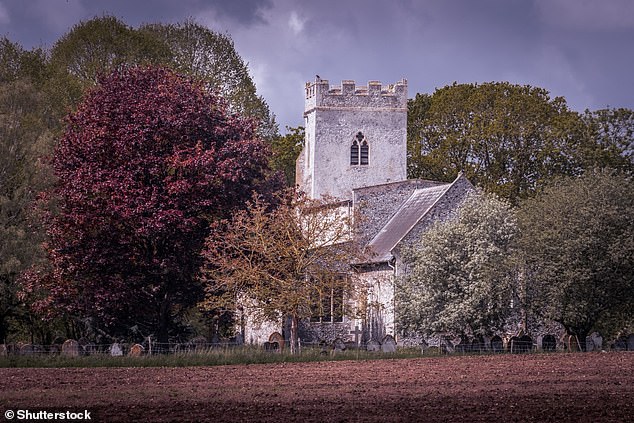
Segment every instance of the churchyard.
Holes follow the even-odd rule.
[[[626,352],[532,354],[464,355],[402,359],[327,361],[298,363],[284,362],[265,364],[185,367],[71,368],[0,368],[0,407],[2,411],[23,409],[89,411],[93,421],[325,421],[467,421],[612,422],[630,421],[634,415],[634,353]]]

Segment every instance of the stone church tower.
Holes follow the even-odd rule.
[[[352,200],[352,189],[406,180],[407,84],[406,79],[383,87],[379,81],[370,81],[367,86],[356,86],[354,81],[344,80],[340,87],[331,87],[328,81],[318,78],[313,82],[307,83],[305,89],[305,123],[306,135],[304,148],[297,162],[297,186],[311,198],[319,198],[326,195],[342,200]]]

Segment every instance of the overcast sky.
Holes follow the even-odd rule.
[[[153,22],[175,22],[192,18],[213,30],[230,34],[240,55],[247,61],[259,92],[266,100],[281,126],[302,124],[303,86],[317,74],[335,84],[344,79],[352,79],[364,85],[371,79],[391,84],[402,78],[408,79],[410,98],[418,92],[431,93],[437,88],[453,83],[506,81],[546,88],[553,96],[564,96],[571,108],[579,111],[608,107],[634,108],[634,0],[314,0],[306,1],[276,0],[0,0],[0,34],[28,48],[51,45],[77,22],[106,14],[114,15],[132,26]]]

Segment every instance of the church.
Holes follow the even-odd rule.
[[[331,86],[327,80],[318,79],[305,85],[305,101],[304,120],[306,137],[304,148],[296,163],[297,186],[311,198],[331,197],[341,201],[361,216],[356,231],[369,254],[363,263],[355,263],[354,278],[369,288],[364,302],[366,313],[362,316],[330,315],[330,321],[312,322],[304,337],[328,342],[337,338],[351,342],[382,341],[387,335],[397,340],[399,334],[395,317],[398,312],[394,304],[394,282],[404,269],[400,252],[402,248],[418,241],[422,233],[434,222],[450,217],[474,186],[461,174],[452,183],[407,179],[407,81],[403,80],[387,85],[372,80],[365,86],[357,86],[353,80],[343,80],[340,86]]]
[[[333,310],[344,302],[363,302],[364,315],[349,316],[344,313],[330,313],[304,325],[299,335],[303,342],[332,342],[337,339],[347,342],[365,343],[371,340],[381,342],[387,336],[397,340],[399,335],[395,317],[398,312],[394,303],[394,281],[404,271],[400,252],[403,247],[417,242],[424,231],[436,221],[449,218],[474,187],[464,176],[460,175],[451,183],[411,179],[407,180],[407,81],[403,80],[387,85],[372,80],[365,86],[357,86],[354,81],[344,80],[340,86],[331,86],[327,80],[318,78],[313,82],[306,83],[304,119],[305,129],[305,145],[296,162],[296,183],[299,189],[313,199],[334,198],[337,202],[360,216],[355,229],[368,253],[365,262],[355,264],[351,277],[368,288],[364,298],[330,298]],[[247,325],[244,332],[245,341],[255,343],[267,342],[271,332],[283,332],[281,325],[275,324]],[[354,308],[358,308],[358,304],[347,304]]]

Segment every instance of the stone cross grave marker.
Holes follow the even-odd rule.
[[[114,357],[124,356],[123,355],[123,351],[122,347],[119,343],[115,342],[110,347],[110,355]]]
[[[62,355],[68,356],[71,357],[76,357],[80,355],[80,347],[79,343],[75,340],[71,339],[67,339],[62,345],[61,352],[62,350]]]
[[[354,335],[354,342],[357,347],[359,346],[360,340],[360,335],[362,334],[362,330],[357,326],[355,326],[355,329],[350,331],[350,335]]]

